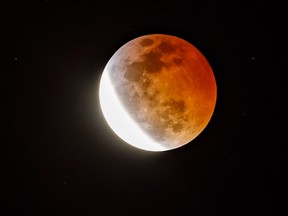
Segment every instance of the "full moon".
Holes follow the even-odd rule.
[[[115,52],[106,65],[102,74],[99,87],[99,96],[101,109],[105,119],[113,131],[123,140],[127,143],[137,148],[149,151],[165,151],[181,147],[196,138],[204,129],[208,124],[213,114],[216,103],[217,91],[216,83],[212,68],[203,54],[194,46],[188,42],[176,36],[161,34],[151,34],[138,37],[128,42],[122,46]]]

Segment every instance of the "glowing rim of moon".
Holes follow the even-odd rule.
[[[170,149],[165,148],[150,138],[137,124],[129,115],[122,105],[117,96],[115,92],[112,84],[108,76],[107,68],[106,66],[101,77],[99,91],[100,105],[104,116],[108,124],[114,132],[123,140],[127,143],[135,147],[143,150],[152,151],[165,151]]]

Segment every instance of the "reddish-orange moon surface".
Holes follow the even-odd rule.
[[[190,43],[178,37],[169,35],[159,34],[152,34],[138,37],[126,43],[115,52],[108,62],[103,72],[100,83],[99,92],[101,108],[105,118],[112,129],[118,136],[131,145],[138,148],[151,151],[163,151],[177,148],[190,142],[201,133],[208,124],[213,114],[216,103],[217,90],[215,78],[211,67],[204,55],[194,46]]]

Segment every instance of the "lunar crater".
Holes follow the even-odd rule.
[[[140,42],[141,46],[145,47],[150,46],[154,43],[153,39],[147,38],[144,39]]]

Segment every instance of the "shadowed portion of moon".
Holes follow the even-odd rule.
[[[124,45],[112,56],[107,65],[107,71],[116,93],[125,109],[140,128],[154,140],[163,146],[167,149],[171,149],[179,147],[193,140],[206,127],[213,113],[216,101],[216,84],[213,72],[205,57],[191,44],[179,38],[173,36],[156,34],[139,37],[133,40]]]

